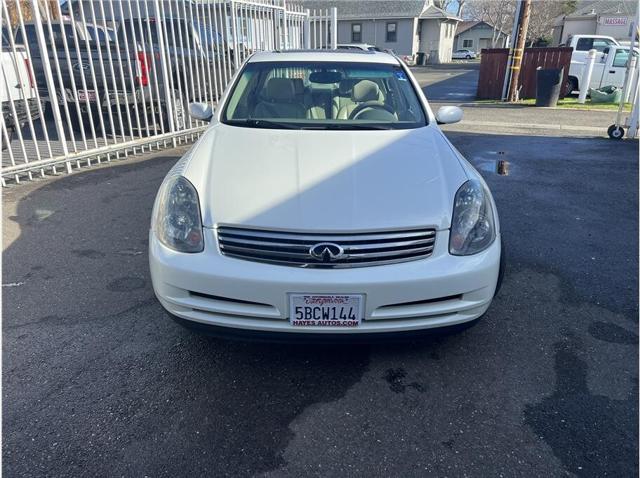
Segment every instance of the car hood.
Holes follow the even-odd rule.
[[[234,127],[219,123],[207,131],[194,148],[184,174],[195,186],[199,194],[204,227],[212,227],[218,224],[242,225],[263,228],[314,231],[349,231],[406,228],[428,226],[444,229],[449,228],[455,191],[468,178],[453,149],[438,128],[432,126],[406,130],[281,130]]]

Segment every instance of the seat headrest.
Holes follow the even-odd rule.
[[[358,102],[377,101],[379,98],[379,89],[378,85],[374,82],[369,80],[361,80],[353,86],[351,97],[353,101]]]
[[[295,95],[295,88],[293,80],[288,78],[272,78],[267,81],[265,92],[266,99],[272,101],[290,101],[294,99]]]
[[[293,82],[295,95],[299,96],[304,94],[305,89],[303,80],[300,78],[295,78],[291,80]]]
[[[342,96],[350,95],[352,91],[353,87],[358,81],[359,80],[348,78],[347,79],[340,80],[338,90],[339,88],[339,94]]]

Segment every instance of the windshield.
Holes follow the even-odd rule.
[[[253,62],[246,65],[234,86],[222,116],[222,121],[227,124],[249,127],[317,129],[407,129],[425,126],[427,122],[422,106],[412,85],[403,69],[399,65],[366,63],[330,62]]]

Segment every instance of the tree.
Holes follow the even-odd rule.
[[[527,39],[528,44],[541,45],[550,41],[555,20],[559,17],[575,11],[576,5],[576,0],[563,1],[551,0],[537,0],[532,3]]]
[[[435,6],[443,10],[447,11],[451,11],[455,10],[457,16],[460,17],[462,13],[466,0],[434,0]]]
[[[491,46],[495,48],[502,34],[510,34],[511,29],[513,22],[517,0],[467,0],[465,4],[466,8],[466,16],[472,20],[483,21],[493,27]]]
[[[559,16],[571,13],[576,9],[577,0],[534,0],[532,4],[527,37],[527,45],[541,45],[550,41],[554,23]],[[493,26],[492,47],[496,46],[500,37],[500,31],[510,35],[513,23],[516,7],[518,0],[466,0],[466,17],[474,20],[484,21]]]

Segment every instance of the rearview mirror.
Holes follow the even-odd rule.
[[[438,109],[436,115],[436,119],[438,124],[449,124],[456,123],[462,120],[463,114],[462,109],[456,106],[443,106]]]
[[[309,81],[313,83],[322,84],[332,84],[340,82],[343,78],[342,73],[337,71],[314,71],[309,76]]]
[[[191,117],[197,120],[210,121],[213,115],[213,108],[209,105],[205,103],[199,102],[193,102],[189,104],[188,110]]]

